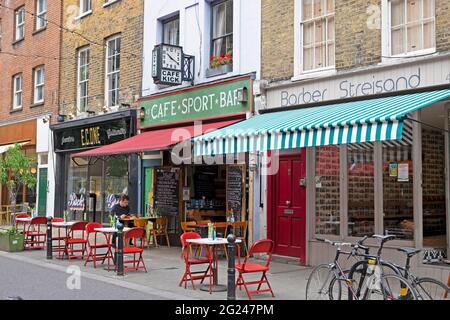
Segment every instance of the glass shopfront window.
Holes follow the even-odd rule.
[[[67,176],[66,197],[66,209],[70,211],[70,207],[69,203],[75,199],[79,199],[86,196],[88,185],[88,162],[83,159],[79,159],[75,162],[71,159],[70,155],[66,155],[66,160],[68,171]],[[73,218],[79,218],[79,214],[78,216]]]
[[[413,191],[413,172],[412,149],[412,128],[410,123],[405,122],[404,129],[404,135],[402,140],[383,142],[383,210],[384,234],[393,234],[398,239],[410,240],[414,239]]]
[[[339,148],[336,146],[316,147],[316,167],[315,171],[316,181],[316,234],[336,235],[340,235],[340,191]]]
[[[367,235],[372,235],[374,232],[375,213],[374,206],[374,148],[372,143],[357,143],[346,146],[348,147],[347,156],[348,186],[348,232],[350,236],[361,237]]]
[[[127,156],[115,156],[117,157],[112,157],[105,160],[105,205],[103,221],[106,221],[110,211],[115,204],[118,203],[121,194],[128,194],[128,168],[129,168]]]

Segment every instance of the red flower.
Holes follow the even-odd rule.
[[[216,56],[211,56],[210,59],[210,61],[214,61],[215,57]]]
[[[221,62],[225,59],[223,57],[219,57],[218,60],[220,62]]]
[[[225,55],[226,59],[231,60],[232,56],[232,55],[233,54],[229,53]]]
[[[221,58],[225,58],[225,54],[221,54],[220,56]]]

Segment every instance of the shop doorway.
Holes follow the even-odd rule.
[[[278,173],[271,177],[271,200],[270,209],[271,236],[275,243],[274,253],[279,255],[295,257],[299,258],[301,264],[305,264],[306,260],[306,189],[305,185],[306,167],[305,153],[303,151],[301,154],[285,156],[280,156]]]

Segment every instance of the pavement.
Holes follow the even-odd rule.
[[[181,288],[178,284],[184,272],[184,263],[181,258],[181,248],[175,247],[170,248],[161,246],[157,248],[150,248],[145,251],[144,258],[148,271],[130,271],[123,277],[117,276],[113,271],[109,272],[99,264],[95,270],[92,263],[84,267],[84,261],[78,260],[60,260],[55,258],[46,260],[46,250],[26,251],[15,253],[0,252],[0,300],[15,296],[19,296],[25,299],[36,299],[40,300],[53,299],[85,299],[90,300],[125,299],[178,300],[225,300],[227,293],[223,292],[210,293],[199,290],[198,285],[195,290],[188,284],[187,289]],[[305,291],[307,279],[312,268],[291,264],[272,262],[270,266],[270,271],[267,275],[277,299],[288,300],[300,300],[305,298]],[[219,262],[219,284],[227,284],[227,262],[222,258]],[[254,300],[268,300],[273,299],[270,294],[264,293],[253,297]],[[247,300],[247,296],[244,290],[237,290],[237,300]],[[251,275],[245,279],[257,279]]]

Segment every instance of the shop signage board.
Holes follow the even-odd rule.
[[[314,103],[319,103],[325,101],[361,97],[392,92],[422,88],[440,85],[450,84],[450,57],[446,56],[427,60],[417,61],[413,63],[394,64],[387,66],[372,67],[362,71],[344,72],[331,77],[313,79],[267,89],[267,107],[272,108],[292,106]]]
[[[130,137],[131,133],[130,118],[89,125],[67,129],[59,131],[56,131],[55,151],[64,151],[86,149],[110,144]]]
[[[210,119],[219,118],[251,112],[253,103],[252,95],[252,80],[248,78],[240,79],[197,87],[161,95],[152,98],[141,102],[141,107],[145,112],[145,117],[139,121],[139,127],[144,128],[156,126]],[[247,91],[248,101],[241,103],[240,91],[245,88]]]
[[[169,216],[179,216],[179,190],[180,172],[178,168],[160,168],[156,170],[155,177],[155,196],[154,194],[155,205],[158,215]]]
[[[245,207],[245,202],[244,198],[245,190],[245,178],[246,174],[244,165],[227,165],[226,191],[227,210],[228,214],[232,209],[235,215],[235,220],[240,221],[244,213]]]

